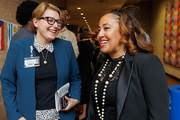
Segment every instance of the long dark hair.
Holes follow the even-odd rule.
[[[109,15],[109,13],[113,14],[117,16],[116,18],[119,23],[120,31],[120,32],[122,35],[123,36],[120,42],[125,45],[128,50],[130,54],[135,55],[136,55],[138,51],[145,53],[152,54],[153,54],[153,48],[152,44],[147,41],[145,33],[143,29],[142,29],[140,24],[138,20],[137,21],[136,13],[138,13],[138,7],[134,6],[130,5],[132,6],[127,6],[120,9],[115,9],[108,13]]]

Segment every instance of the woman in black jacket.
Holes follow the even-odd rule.
[[[157,56],[153,55],[153,50],[152,46],[146,39],[144,32],[134,14],[137,8],[133,6],[130,6],[119,9],[113,10],[105,15],[100,19],[99,26],[99,30],[98,39],[100,42],[101,52],[105,54],[105,57],[101,60],[102,64],[99,70],[95,76],[92,85],[90,101],[88,111],[88,120],[169,120],[168,99],[168,93],[166,76],[162,65],[160,61]]]

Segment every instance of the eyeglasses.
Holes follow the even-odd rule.
[[[63,25],[63,21],[60,19],[56,20],[55,18],[51,17],[42,17],[38,19],[42,19],[46,20],[49,25],[54,25],[55,22],[57,22],[58,27],[62,27]]]

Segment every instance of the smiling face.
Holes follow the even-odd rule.
[[[44,46],[47,44],[48,44],[53,40],[54,40],[59,31],[61,27],[58,26],[56,21],[53,25],[48,24],[47,20],[43,19],[40,19],[34,18],[33,21],[35,28],[36,26],[37,32],[36,38],[39,43]],[[51,9],[47,9],[41,17],[51,17],[57,20],[60,19],[59,13],[56,11]]]
[[[118,22],[117,16],[111,13],[109,13],[105,15],[100,19],[99,26],[99,32],[98,37],[97,37],[100,43],[101,48],[101,52],[106,53],[104,54],[109,54],[111,58],[117,58],[124,54],[126,50],[124,45],[120,43],[120,41],[122,37],[122,35],[120,33],[119,24],[119,20]]]

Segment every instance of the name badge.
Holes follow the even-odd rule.
[[[40,60],[39,56],[34,57],[24,58],[24,68],[27,68],[40,66]]]

